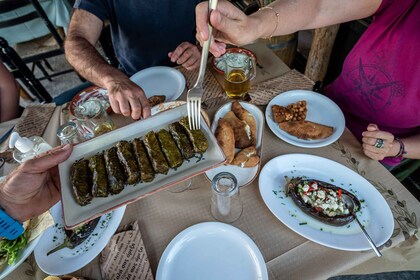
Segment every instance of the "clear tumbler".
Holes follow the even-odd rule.
[[[239,190],[237,181],[236,177],[232,174],[227,172],[221,172],[214,177],[212,181],[212,189],[211,212],[212,215],[216,220],[227,223],[231,223],[237,220],[241,216],[243,208],[242,203],[239,196]]]

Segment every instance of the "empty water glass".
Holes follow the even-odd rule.
[[[212,181],[212,189],[211,212],[212,215],[216,220],[227,223],[231,223],[237,220],[241,216],[243,208],[242,203],[239,196],[239,190],[237,181],[236,177],[232,174],[227,172],[221,172],[214,177]]]

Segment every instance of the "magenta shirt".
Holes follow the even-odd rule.
[[[420,5],[419,0],[384,0],[374,15],[372,23],[359,40],[347,57],[343,65],[342,73],[334,82],[325,89],[326,95],[336,102],[343,111],[346,119],[346,125],[359,140],[370,122],[377,124],[380,130],[387,131],[398,137],[402,138],[420,133]],[[385,158],[382,162],[389,165],[395,165],[399,163],[400,159]]]

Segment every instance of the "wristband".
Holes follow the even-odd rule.
[[[3,237],[9,240],[13,240],[20,236],[24,231],[22,224],[11,217],[1,208],[0,209],[0,237]]]
[[[394,139],[399,142],[400,146],[399,153],[398,151],[397,155],[396,155],[391,158],[403,158],[403,154],[404,156],[407,152],[405,150],[405,146],[402,140],[397,137]]]

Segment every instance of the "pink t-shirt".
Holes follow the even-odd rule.
[[[326,95],[336,102],[343,111],[346,119],[346,125],[359,140],[370,122],[377,124],[380,130],[391,132],[394,136],[402,138],[420,133],[420,5],[419,0],[384,0],[374,15],[372,23],[359,40],[347,57],[343,65],[342,73],[332,84],[325,89]],[[395,165],[399,163],[400,159],[385,158],[382,162],[389,165]]]

